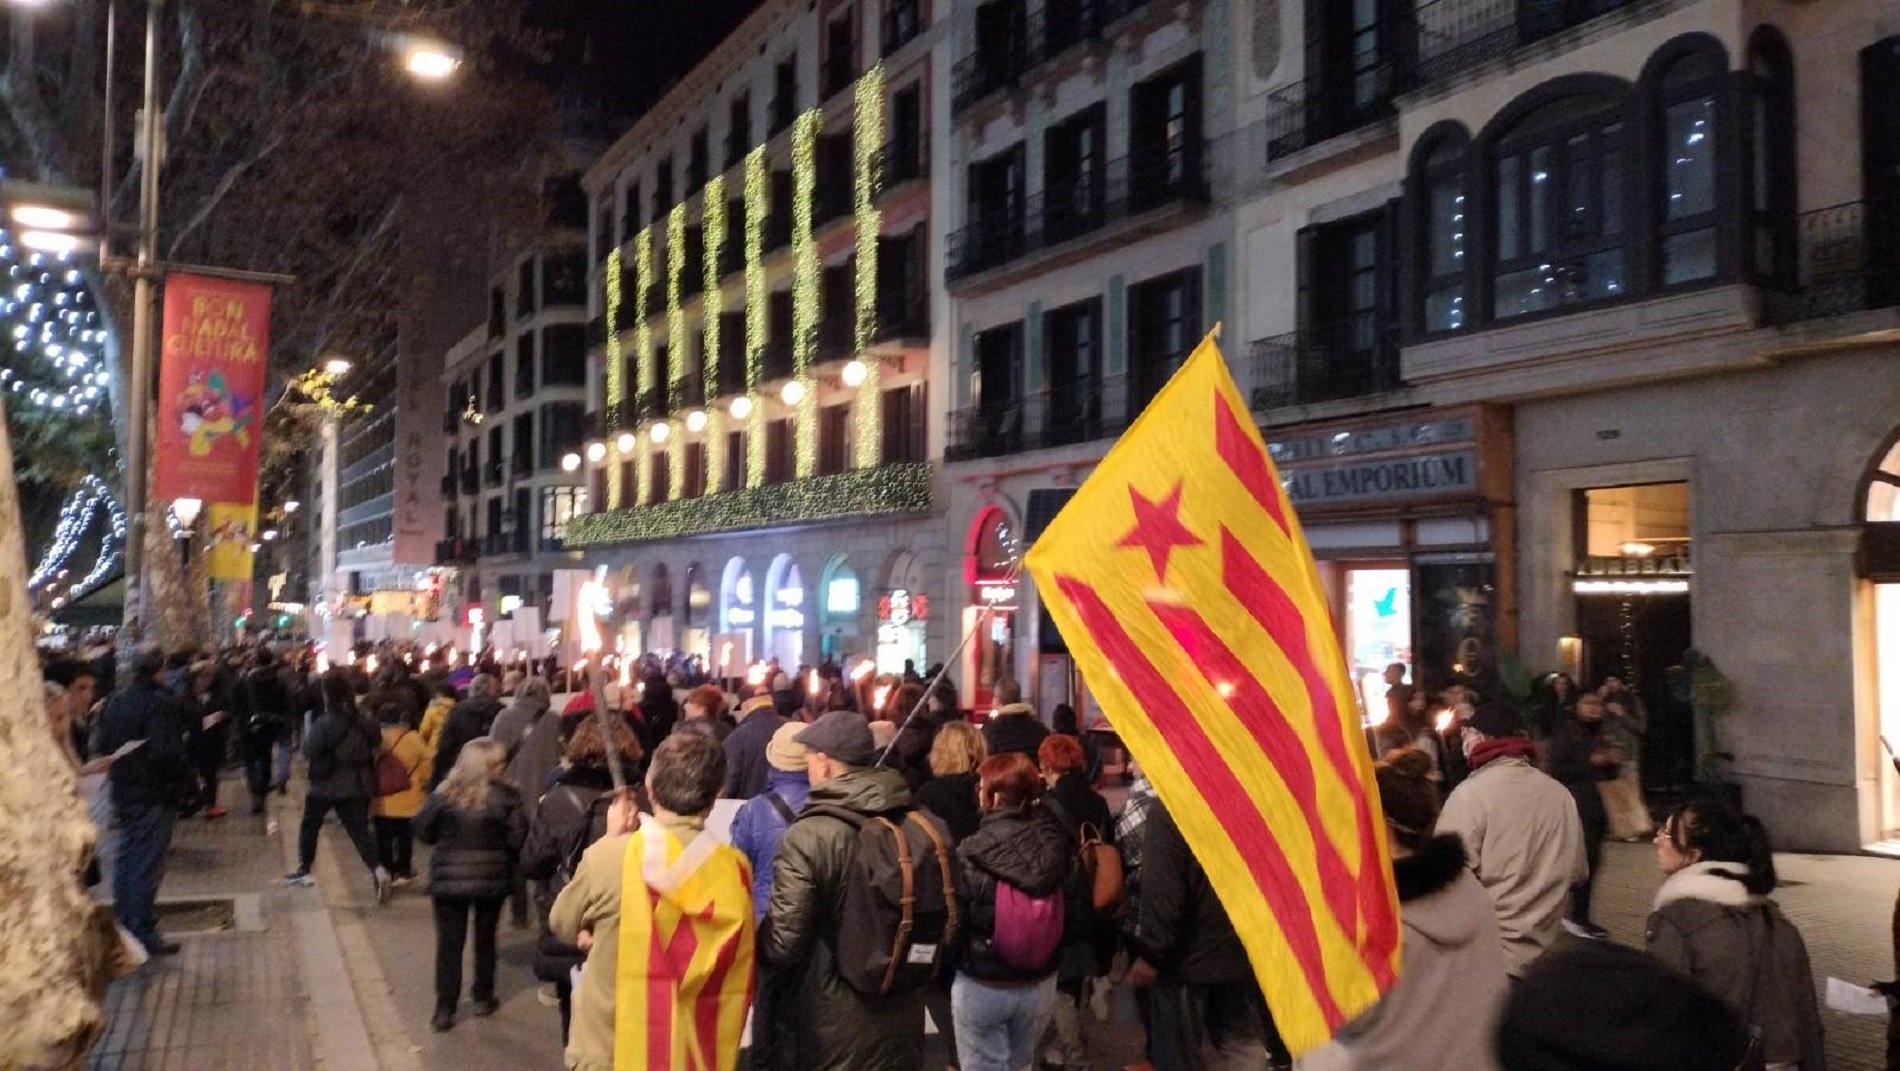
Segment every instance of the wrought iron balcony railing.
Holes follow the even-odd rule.
[[[1082,377],[1058,387],[952,411],[949,420],[946,460],[959,461],[1100,440],[1121,433],[1130,418],[1129,378],[1125,376]]]
[[[1245,355],[1230,365],[1238,387],[1254,411],[1380,394],[1401,386],[1396,330],[1367,315],[1251,342]]]
[[[1804,213],[1795,220],[1793,276],[1780,285],[1764,286],[1764,318],[1771,324],[1785,324],[1900,305],[1900,198],[1844,203]]]

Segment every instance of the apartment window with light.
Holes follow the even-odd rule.
[[[1671,62],[1661,77],[1660,159],[1663,175],[1660,211],[1660,281],[1663,287],[1708,278],[1717,273],[1716,239],[1717,99],[1724,71],[1720,58],[1703,51],[1692,51]]]
[[[1557,97],[1533,109],[1499,139],[1492,155],[1491,174],[1494,202],[1493,316],[1499,320],[1621,297],[1630,287],[1625,245],[1628,220],[1624,208],[1628,158],[1622,102],[1616,97],[1582,93]]]
[[[588,512],[589,495],[587,489],[580,487],[557,487],[543,489],[541,496],[541,514],[540,537],[545,542],[557,542],[563,539],[569,521]]]
[[[1427,333],[1457,331],[1467,325],[1469,295],[1465,284],[1467,251],[1470,247],[1468,209],[1469,201],[1464,166],[1469,142],[1460,131],[1439,136],[1421,156],[1423,178],[1420,184],[1424,258],[1423,325]]]

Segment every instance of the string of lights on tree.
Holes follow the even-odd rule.
[[[29,578],[27,585],[29,592],[36,592],[59,579],[97,520],[103,515],[106,522],[101,552],[91,570],[67,589],[62,598],[67,601],[82,598],[103,584],[119,566],[127,530],[126,516],[110,487],[97,476],[88,474],[61,509],[51,541]]]
[[[0,369],[0,395],[11,413],[52,421],[100,421],[110,418],[105,348],[108,338],[87,280],[67,255],[22,249],[10,232],[0,229],[0,331],[12,347]],[[39,590],[59,577],[80,547],[96,532],[100,553],[90,572],[68,588],[62,599],[83,598],[117,570],[126,534],[125,516],[108,484],[90,473],[63,503],[51,539],[29,579],[29,590]],[[103,529],[95,524],[103,516]]]

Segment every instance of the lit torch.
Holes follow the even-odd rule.
[[[600,728],[611,779],[616,794],[624,793],[628,785],[614,731],[615,727],[605,699],[602,674],[591,667],[585,674],[593,707]],[[584,611],[579,614],[579,635],[583,658],[577,665],[586,665],[602,648],[602,639],[594,614]],[[592,607],[602,594],[600,583],[590,580],[581,585],[579,602],[582,607]]]
[[[1455,715],[1453,708],[1447,707],[1438,712],[1434,722],[1436,730],[1441,733],[1447,731],[1452,725]]]

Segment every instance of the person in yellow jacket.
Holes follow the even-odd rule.
[[[454,687],[444,682],[434,686],[435,692],[424,712],[418,729],[424,745],[433,758],[439,739],[449,714],[459,699]]]
[[[607,814],[607,833],[584,852],[573,878],[555,899],[549,921],[553,935],[588,952],[573,999],[573,1016],[564,1065],[571,1071],[639,1071],[669,1067],[681,1071],[735,1071],[753,991],[755,934],[749,862],[738,851],[703,834],[705,820],[725,783],[725,752],[709,733],[674,733],[655,750],[645,783],[654,813],[637,820],[630,796],[616,800]]]
[[[392,875],[394,886],[404,886],[414,881],[411,821],[421,808],[428,794],[427,786],[432,772],[433,748],[426,742],[422,732],[409,727],[406,717],[407,711],[400,703],[383,703],[376,712],[382,730],[377,762],[380,775],[384,755],[390,755],[408,772],[408,787],[402,791],[375,797],[371,802],[371,812],[381,865]]]

